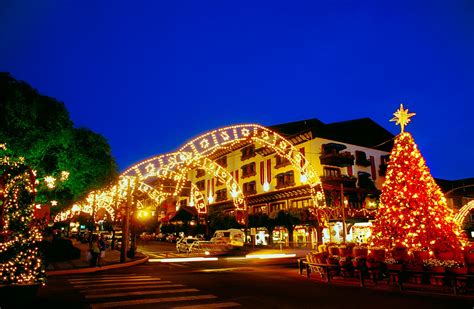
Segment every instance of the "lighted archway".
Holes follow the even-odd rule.
[[[147,181],[149,182],[155,179],[172,179],[176,181],[175,195],[178,195],[181,191],[185,182],[187,173],[190,169],[197,168],[203,169],[217,178],[222,182],[225,183],[231,194],[235,207],[241,210],[246,208],[245,200],[240,186],[231,174],[225,169],[211,160],[204,156],[193,157],[191,153],[187,152],[175,152],[153,157],[145,160],[129,168],[121,174],[125,177],[136,177],[143,182]],[[195,188],[193,195],[197,202],[204,201],[199,190],[193,184]],[[204,212],[202,206],[196,205],[200,213]]]
[[[281,135],[263,126],[256,124],[242,124],[222,128],[208,132],[195,138],[187,143],[179,149],[178,153],[183,154],[183,157],[188,157],[192,160],[198,160],[203,157],[207,157],[222,149],[231,149],[236,144],[251,140],[256,144],[271,148],[279,155],[289,160],[293,166],[299,171],[302,183],[306,183],[309,185],[311,194],[314,204],[317,208],[325,208],[325,202],[324,193],[321,181],[316,172],[310,163],[300,151]]]
[[[462,226],[462,225],[466,219],[467,216],[469,215],[470,211],[474,209],[474,200],[472,200],[462,207],[454,217],[454,221],[460,226]]]

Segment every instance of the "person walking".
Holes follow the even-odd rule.
[[[100,252],[98,258],[98,266],[101,267],[102,265],[102,261],[105,256],[106,244],[103,233],[102,235],[101,233],[98,243]]]
[[[96,267],[100,253],[100,249],[99,245],[98,236],[95,234],[93,234],[91,238],[91,240],[89,244],[91,257],[90,264],[91,267]]]

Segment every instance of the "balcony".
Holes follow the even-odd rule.
[[[322,176],[320,177],[322,182],[329,185],[338,186],[342,183],[345,188],[354,188],[356,187],[357,177],[347,176],[343,175],[345,176]]]
[[[349,152],[344,152],[338,153],[334,148],[331,152],[324,154],[320,156],[320,161],[322,165],[330,165],[334,166],[345,167],[354,165],[354,156]]]

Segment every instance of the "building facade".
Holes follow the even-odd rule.
[[[326,124],[316,119],[311,119],[268,127],[289,140],[310,163],[322,181],[328,211],[337,210],[323,222],[308,210],[314,206],[309,187],[294,165],[287,158],[280,156],[271,148],[262,146],[251,142],[214,153],[210,158],[229,172],[240,186],[244,195],[249,216],[261,214],[274,216],[281,210],[297,214],[300,223],[292,229],[287,227],[276,227],[271,234],[263,227],[254,227],[250,229],[251,239],[254,244],[280,243],[314,247],[318,242],[341,241],[345,233],[346,240],[363,241],[367,236],[368,226],[378,205],[378,201],[394,136],[369,118]],[[231,194],[226,185],[202,169],[196,168],[189,171],[187,177],[201,192],[207,199],[208,211],[219,211],[234,214],[234,206]],[[179,205],[193,204],[189,196],[184,195],[179,198]]]

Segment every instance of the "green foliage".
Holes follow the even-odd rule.
[[[213,234],[215,230],[221,230],[233,228],[242,228],[242,225],[237,222],[236,218],[232,215],[228,215],[222,212],[214,211],[210,211],[209,215],[208,216],[209,228],[211,232],[211,236]]]
[[[52,200],[58,201],[57,210],[68,207],[72,201],[82,198],[88,191],[102,187],[113,180],[117,174],[117,166],[111,154],[111,150],[105,138],[85,128],[75,128],[63,103],[49,97],[40,94],[25,82],[17,81],[8,74],[0,72],[0,142],[5,144],[18,156],[23,156],[36,172],[39,179],[48,175],[59,178],[61,171],[68,171],[70,175],[67,181],[57,183],[57,187],[53,190],[48,189],[44,183],[40,182],[36,199],[38,203],[45,203]]]

